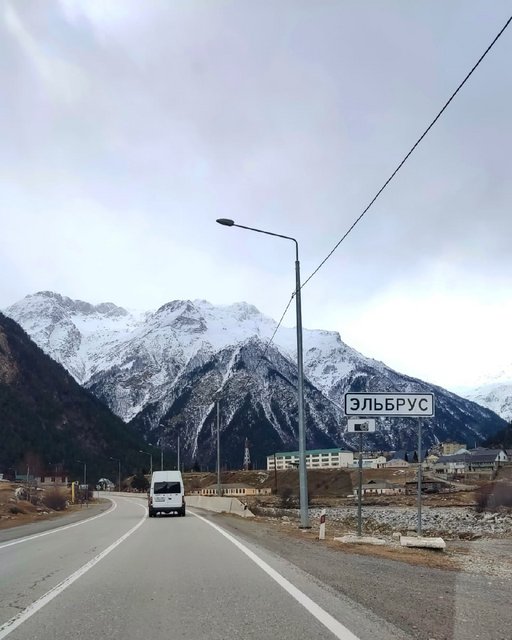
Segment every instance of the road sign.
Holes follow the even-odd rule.
[[[346,431],[356,433],[364,433],[375,432],[376,428],[375,423],[375,419],[362,419],[354,418],[348,420],[348,427]]]
[[[345,414],[348,416],[390,416],[413,417],[432,417],[435,412],[434,394],[428,393],[424,394],[416,393],[345,393]]]

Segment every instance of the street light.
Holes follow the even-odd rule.
[[[84,462],[80,460],[76,460],[76,462],[84,465],[83,470],[83,484],[86,485],[87,483],[87,467],[86,462]]]
[[[119,462],[118,463],[118,490],[120,493],[121,489],[121,463],[120,459],[114,458],[115,457],[111,457],[108,459]]]
[[[143,453],[150,456],[150,474],[152,477],[153,469],[153,457],[152,453],[141,450],[138,451],[141,453]]]
[[[300,528],[304,529],[309,528],[308,505],[308,494],[306,461],[306,457],[305,453],[306,449],[304,419],[304,388],[303,365],[303,341],[301,299],[300,268],[298,245],[297,239],[291,237],[259,229],[236,224],[232,219],[219,218],[216,222],[224,226],[233,227],[233,226],[252,231],[289,240],[295,243],[296,256],[295,263],[296,286],[295,290],[296,308],[297,357],[298,377],[298,390],[299,456],[299,481],[300,503]]]

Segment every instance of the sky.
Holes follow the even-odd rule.
[[[94,303],[109,301],[133,309],[154,309],[173,299],[205,299],[217,305],[245,300],[279,320],[295,286],[293,243],[214,223],[218,217],[297,238],[304,281],[356,219],[508,19],[511,12],[509,0],[415,0],[200,0],[0,0],[0,72],[3,80],[0,113],[0,310],[36,291],[49,290]],[[458,391],[504,372],[512,378],[511,214],[512,194],[512,142],[511,25],[380,199],[302,291],[304,327],[339,331],[344,342],[402,372]],[[293,304],[283,325],[294,326]]]

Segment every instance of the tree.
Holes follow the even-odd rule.
[[[147,491],[149,487],[149,482],[147,479],[142,473],[138,473],[138,474],[134,476],[131,484],[132,488],[142,492]]]

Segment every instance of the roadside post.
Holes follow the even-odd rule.
[[[347,429],[349,433],[359,433],[359,447],[358,470],[358,501],[357,524],[357,533],[358,537],[362,537],[362,492],[363,448],[363,433],[375,432],[375,419],[363,419],[357,418],[355,419],[349,419]]]
[[[417,520],[417,533],[420,538],[422,535],[422,503],[421,499],[422,493],[422,419],[418,417],[418,462],[417,485],[417,509],[418,513]]]
[[[322,509],[320,518],[319,539],[320,540],[324,540],[325,538],[325,529],[326,513],[326,509]]]
[[[417,479],[418,483],[417,496],[417,506],[418,510],[417,521],[417,530],[418,536],[422,535],[421,493],[422,487],[422,419],[435,416],[435,396],[431,393],[386,393],[377,392],[373,393],[346,393],[344,397],[345,401],[345,416],[359,416],[359,422],[362,416],[369,417],[403,417],[418,418],[418,470]],[[359,534],[359,520],[358,523],[358,536]],[[348,431],[352,431],[349,426]]]

